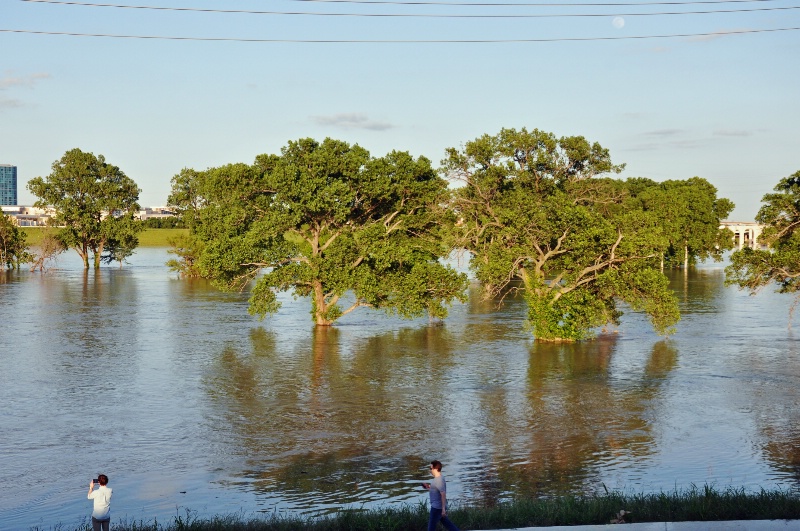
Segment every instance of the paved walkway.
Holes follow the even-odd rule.
[[[783,531],[796,530],[800,531],[800,520],[755,520],[751,521],[724,521],[702,522],[662,522],[596,525],[512,528],[514,530],[497,530],[500,531],[535,531],[550,530],[573,531],[699,531],[772,531],[779,530]]]

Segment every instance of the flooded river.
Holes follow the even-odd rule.
[[[92,506],[86,498],[87,483],[99,473],[107,474],[114,492],[112,519],[168,522],[176,515],[267,512],[316,513],[343,507],[373,507],[426,500],[419,485],[432,458],[443,461],[450,500],[488,505],[516,497],[610,490],[657,492],[705,485],[787,489],[800,487],[800,353],[794,332],[788,327],[791,298],[767,291],[755,297],[724,287],[723,265],[710,263],[688,273],[671,273],[672,286],[680,299],[682,317],[677,334],[666,341],[653,333],[642,316],[626,313],[622,325],[591,342],[560,345],[534,343],[523,327],[525,303],[511,298],[499,309],[473,295],[468,303],[454,306],[446,322],[406,321],[365,310],[354,311],[329,330],[314,329],[307,302],[286,297],[280,314],[261,322],[247,314],[247,294],[220,293],[204,282],[180,280],[165,267],[166,249],[140,249],[125,268],[110,267],[85,273],[73,252],[48,273],[0,272],[0,520],[2,529],[25,529],[32,525],[77,525],[87,520]]]

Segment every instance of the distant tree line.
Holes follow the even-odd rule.
[[[311,299],[313,322],[324,327],[362,306],[405,317],[445,318],[452,302],[466,299],[467,278],[445,260],[454,252],[467,252],[470,268],[486,296],[501,302],[509,293],[520,292],[527,302],[528,322],[536,340],[579,340],[589,338],[597,327],[620,322],[620,303],[647,315],[656,332],[669,334],[680,318],[676,298],[668,287],[664,267],[684,267],[709,258],[716,260],[733,247],[732,233],[719,224],[735,207],[728,199],[717,197],[717,189],[702,178],[658,182],[645,178],[615,179],[625,166],[613,163],[607,149],[580,136],[559,137],[545,131],[505,129],[448,150],[437,171],[428,159],[397,151],[376,158],[362,147],[334,139],[290,141],[278,154],[259,155],[252,164],[237,163],[201,170],[186,168],[173,177],[169,203],[178,216],[135,221],[139,189],[120,169],[91,154],[71,149],[55,164],[49,177],[33,179],[27,186],[39,199],[36,205],[55,207],[56,242],[79,253],[85,263],[121,262],[134,251],[142,228],[189,228],[188,234],[172,241],[170,267],[184,276],[209,278],[221,289],[250,289],[250,313],[262,318],[279,310],[278,292],[285,291]],[[800,218],[795,206],[800,172],[782,181],[757,218],[772,228],[763,232],[770,251],[735,251],[728,273],[731,282],[750,289],[777,281],[783,291],[796,291],[800,243],[793,230]],[[6,219],[0,221],[0,257],[8,268],[32,260],[22,239]]]
[[[170,216],[166,217],[154,217],[148,218],[142,221],[142,227],[149,229],[160,229],[187,228],[183,220],[177,216]]]

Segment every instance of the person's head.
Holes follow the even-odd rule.
[[[437,460],[433,460],[431,463],[430,467],[431,471],[437,470],[435,471],[441,472],[442,467],[442,463],[441,462]]]
[[[102,486],[103,486],[107,485],[108,481],[108,477],[107,476],[103,474],[99,474],[98,477],[98,483]]]

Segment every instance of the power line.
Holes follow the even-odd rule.
[[[205,8],[132,5],[78,2],[61,0],[21,0],[25,2],[55,4],[88,7],[100,7],[165,11],[241,14],[307,16],[336,17],[423,18],[455,18],[478,19],[509,18],[554,18],[577,17],[608,17],[617,16],[624,17],[647,16],[692,15],[703,14],[721,14],[768,11],[800,10],[800,6],[772,7],[718,10],[639,13],[601,13],[521,14],[416,14],[391,13],[332,13],[289,11],[232,10]]]
[[[624,2],[585,2],[581,3],[561,2],[556,3],[540,2],[529,3],[523,2],[490,2],[426,1],[368,0],[284,0],[292,2],[313,3],[334,3],[368,5],[422,6],[448,6],[471,7],[605,7],[616,6],[633,7],[663,5],[689,5],[712,4],[745,3],[756,3],[775,2],[780,0],[706,0],[672,1]],[[44,2],[47,0],[20,0],[26,2]]]
[[[570,42],[603,41],[657,39],[705,37],[718,37],[747,34],[798,31],[800,27],[790,27],[788,28],[775,28],[721,31],[722,32],[628,36],[600,37],[530,38],[526,39],[457,39],[435,40],[422,39],[418,40],[399,40],[319,39],[284,39],[280,38],[270,39],[261,38],[191,37],[104,34],[61,32],[13,29],[0,29],[1,33],[13,33],[58,36],[93,37],[124,39],[164,40],[187,41],[260,43],[333,44],[337,43],[346,44],[476,44]]]
[[[595,2],[573,3],[568,2],[550,3],[543,2],[537,3],[523,3],[489,2],[485,3],[432,1],[407,1],[381,0],[285,0],[294,2],[323,3],[365,4],[384,5],[459,6],[492,7],[583,7],[608,6],[637,6],[715,4],[738,3],[773,2],[778,0],[694,0],[682,2],[678,1],[628,2]]]

